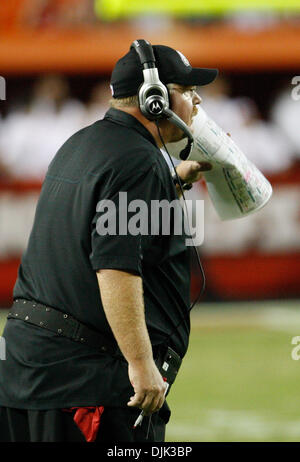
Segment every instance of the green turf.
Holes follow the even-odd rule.
[[[300,391],[299,382],[300,362],[291,360],[291,338],[296,335],[300,335],[300,323],[291,330],[283,332],[258,325],[249,327],[244,325],[232,327],[228,324],[225,328],[219,324],[208,328],[195,327],[192,331],[189,349],[176,382],[169,396],[168,402],[173,412],[171,420],[168,426],[167,439],[173,441],[300,441]]]
[[[257,305],[234,305],[234,310],[226,310],[230,305],[207,306],[193,315],[193,325],[189,348],[178,377],[168,397],[168,402],[173,413],[167,428],[167,441],[289,441],[300,441],[300,361],[293,361],[291,357],[291,338],[300,334],[300,311],[296,302],[294,305],[275,304],[270,312],[270,305],[263,307]],[[0,333],[3,321],[0,316]]]
[[[0,312],[0,335],[2,334],[3,330],[6,320],[7,311],[1,309]]]

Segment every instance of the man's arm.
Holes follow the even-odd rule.
[[[153,359],[152,348],[145,320],[144,309],[143,289],[141,277],[124,271],[109,269],[98,270],[97,274],[102,304],[108,321],[115,337],[122,352],[128,363],[128,368],[129,378],[134,389],[135,395],[131,397],[128,406],[138,407],[144,410],[146,415],[159,410],[163,404],[164,400],[165,384],[157,368]]]

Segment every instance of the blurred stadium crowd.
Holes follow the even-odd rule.
[[[205,238],[199,249],[207,277],[206,300],[241,300],[300,297],[300,249],[300,133],[299,129],[300,111],[300,77],[293,81],[293,77],[299,75],[299,40],[300,8],[295,9],[296,1],[269,2],[266,9],[240,10],[234,0],[196,2],[191,0],[188,12],[184,0],[117,0],[11,0],[0,2],[2,75],[6,82],[6,100],[0,103],[0,307],[9,305],[21,254],[25,250],[41,186],[49,164],[59,148],[73,133],[103,117],[108,108],[111,96],[109,78],[113,65],[135,38],[147,38],[153,43],[163,43],[183,51],[195,66],[219,67],[220,75],[213,84],[199,88],[203,108],[212,119],[227,132],[247,156],[269,179],[273,187],[273,197],[261,211],[241,220],[221,221],[210,200],[204,182],[199,182],[186,195],[187,199],[204,199]],[[196,265],[192,275],[192,292],[197,295],[201,282]],[[174,12],[179,5],[181,9],[180,15]],[[195,11],[191,12],[190,5],[195,5]]]
[[[110,92],[109,81],[105,80],[99,81],[91,87],[88,99],[84,101],[73,95],[67,78],[61,75],[47,75],[34,80],[31,95],[27,104],[15,101],[13,106],[0,118],[0,178],[4,181],[15,179],[26,181],[43,179],[50,161],[64,141],[79,129],[102,118],[109,106]],[[255,102],[248,96],[231,97],[230,82],[220,75],[213,84],[199,89],[204,110],[224,129],[229,133],[251,161],[267,175],[287,169],[300,158],[300,133],[297,127],[300,116],[300,106],[291,97],[292,84],[278,94],[270,109],[268,120],[263,119]]]
[[[18,179],[23,181],[32,180],[42,181],[49,164],[58,149],[73,133],[103,117],[108,107],[108,101],[110,97],[109,82],[100,82],[92,88],[89,101],[84,103],[71,95],[68,81],[64,76],[50,75],[35,80],[32,91],[32,95],[28,104],[24,105],[15,101],[16,108],[8,111],[5,117],[2,117],[0,124],[0,178],[8,180]]]

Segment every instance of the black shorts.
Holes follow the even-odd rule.
[[[0,442],[85,442],[86,440],[83,434],[73,419],[75,411],[69,412],[60,409],[48,410],[27,410],[4,407],[0,407]],[[117,408],[105,407],[101,419],[95,442],[163,442],[165,438],[165,430],[166,424],[159,414],[154,412],[151,417],[144,417],[142,424],[133,430],[133,425],[140,412],[139,409],[127,408]]]

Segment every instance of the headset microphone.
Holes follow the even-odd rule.
[[[188,138],[188,142],[186,147],[180,152],[179,156],[181,160],[186,160],[188,157],[191,151],[193,144],[193,136],[191,132],[188,127],[183,120],[178,117],[175,113],[168,108],[165,108],[163,112],[166,116],[166,118],[179,128],[185,133]]]

